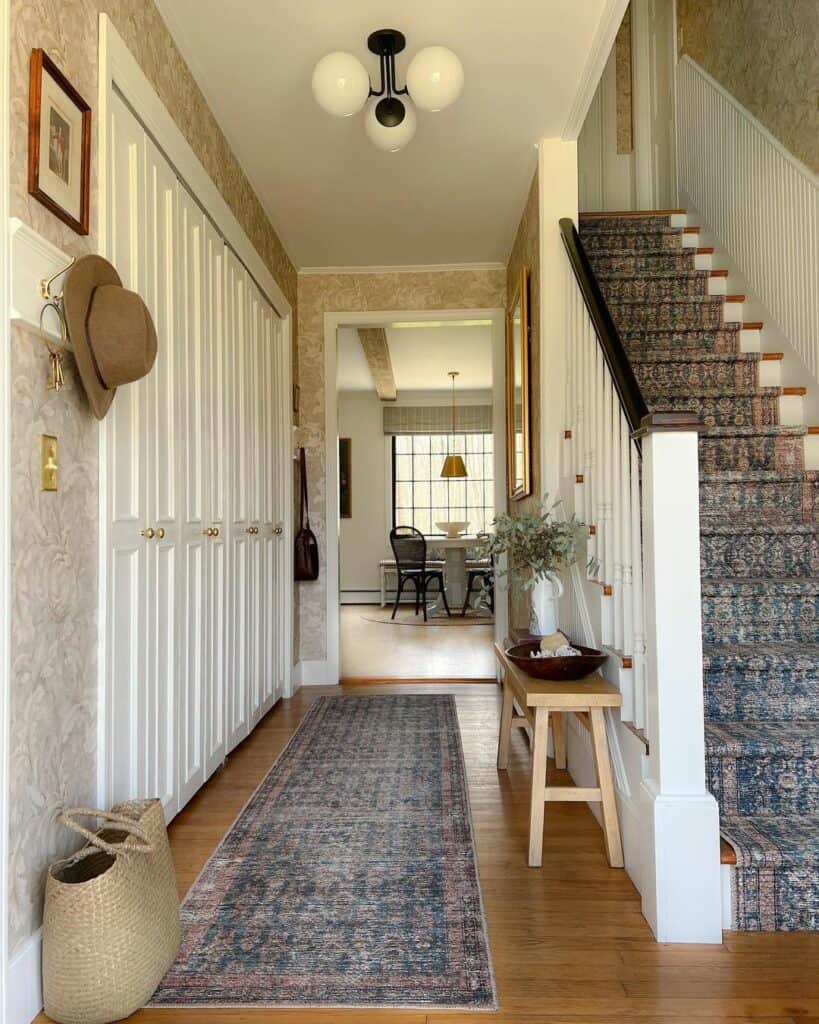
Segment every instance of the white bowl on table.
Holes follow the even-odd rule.
[[[467,532],[469,521],[450,521],[448,522],[436,522],[436,527],[446,534],[447,538],[453,539],[458,537]]]

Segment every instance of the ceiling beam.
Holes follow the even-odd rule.
[[[398,397],[385,329],[381,328],[358,328],[358,334],[373,380],[378,398],[382,401],[395,401]]]

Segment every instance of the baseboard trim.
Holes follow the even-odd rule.
[[[295,665],[293,675],[295,687],[317,685],[336,685],[337,679],[330,680],[328,662],[324,660],[301,660]]]
[[[8,990],[6,994],[5,1017],[7,1024],[29,1024],[38,1014],[43,1006],[42,983],[42,933],[41,929],[28,939],[11,959],[8,966]]]

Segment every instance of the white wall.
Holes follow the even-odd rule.
[[[617,154],[615,54],[612,50],[578,139],[578,170],[580,210],[589,211],[673,208],[676,203],[676,166],[674,132],[674,7],[668,0],[631,0],[633,151],[628,154]]]

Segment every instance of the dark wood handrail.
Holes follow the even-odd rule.
[[[584,247],[574,223],[570,218],[562,218],[559,223],[563,244],[590,317],[631,433],[639,446],[642,435],[656,431],[681,430],[696,431],[703,425],[697,412],[677,412],[653,413],[649,410],[615,324],[602,293]]]

